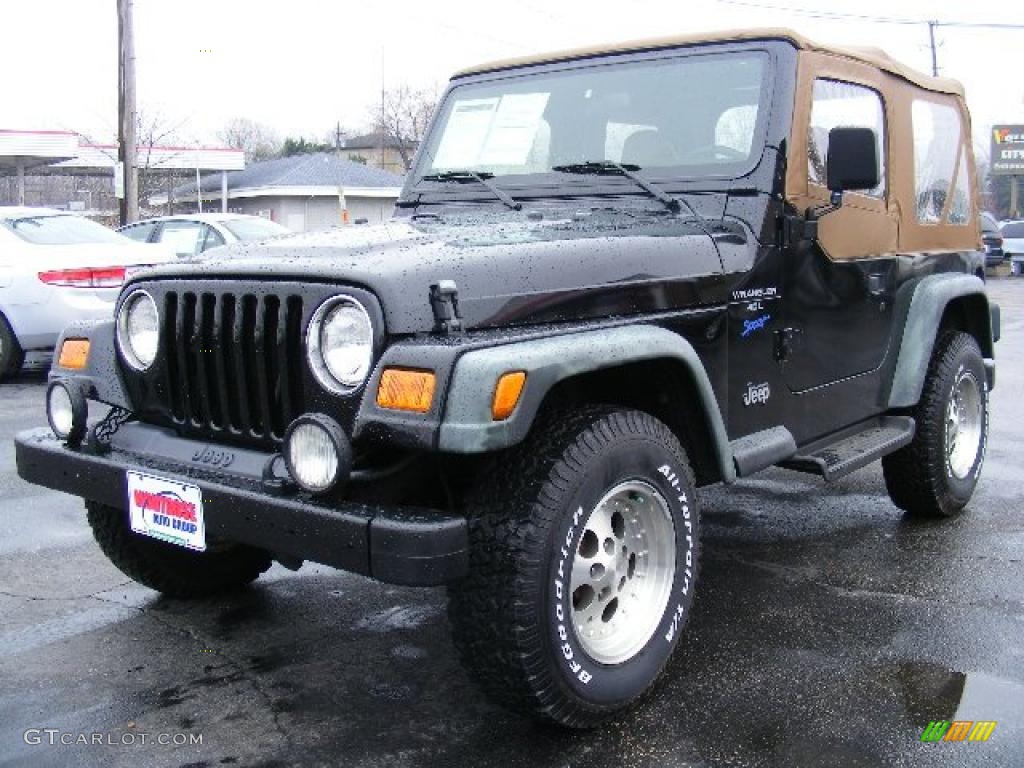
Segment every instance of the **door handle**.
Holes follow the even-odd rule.
[[[776,330],[774,338],[774,356],[776,361],[782,362],[788,359],[793,352],[800,346],[802,333],[802,329],[791,327]]]

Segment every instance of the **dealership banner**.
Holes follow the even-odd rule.
[[[1024,175],[1024,125],[997,125],[992,128],[991,173],[998,175]]]

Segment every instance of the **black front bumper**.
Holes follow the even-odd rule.
[[[26,481],[120,509],[127,509],[126,469],[187,481],[201,488],[207,538],[252,545],[278,556],[313,561],[394,584],[434,586],[460,578],[468,568],[468,532],[465,518],[438,511],[403,507],[382,507],[342,501],[328,504],[299,494],[274,495],[262,489],[258,467],[269,455],[234,450],[231,471],[197,467],[192,456],[201,456],[204,449],[219,447],[181,438],[157,428],[134,424],[125,427],[115,436],[110,453],[95,455],[67,447],[45,429],[22,432],[15,439],[17,470]]]

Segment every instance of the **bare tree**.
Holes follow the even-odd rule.
[[[394,149],[399,155],[406,170],[410,169],[412,160],[419,142],[423,139],[435,109],[437,101],[436,91],[432,89],[416,89],[406,84],[384,91],[382,102],[375,111],[374,124],[387,140],[390,148]]]
[[[153,148],[171,145],[179,146],[183,143],[179,132],[187,120],[172,125],[160,112],[150,113],[138,110],[136,133],[138,151],[137,155],[138,193],[140,206],[148,206],[150,198],[156,194],[166,192],[170,185],[178,183],[178,174],[173,170],[160,167],[158,159],[153,154]],[[177,153],[163,156],[167,159],[172,159]]]
[[[159,157],[154,156],[153,149],[162,146],[183,144],[180,133],[187,120],[176,123],[169,122],[160,112],[149,112],[138,108],[136,112],[136,172],[138,179],[138,201],[140,208],[147,208],[150,196],[164,192],[172,186],[187,178],[186,173],[159,166]],[[103,149],[101,144],[87,134],[76,131],[80,141],[93,147],[98,151],[109,157],[112,163],[117,161],[117,148]],[[177,154],[162,153],[163,160],[173,159]]]
[[[247,118],[235,118],[228,121],[222,129],[217,134],[218,139],[227,146],[244,151],[246,162],[255,162],[272,158],[279,154],[281,143],[280,137],[268,126]]]

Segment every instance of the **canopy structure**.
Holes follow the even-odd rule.
[[[25,205],[25,175],[27,171],[37,175],[73,175],[112,176],[117,164],[118,148],[116,144],[95,144],[84,141],[75,132],[56,130],[22,130],[0,129],[0,175],[16,174],[18,179],[18,205]],[[142,145],[137,147],[137,166],[152,171],[221,171],[222,209],[227,210],[227,171],[245,169],[244,154],[242,150],[224,147],[178,146],[154,146]]]

